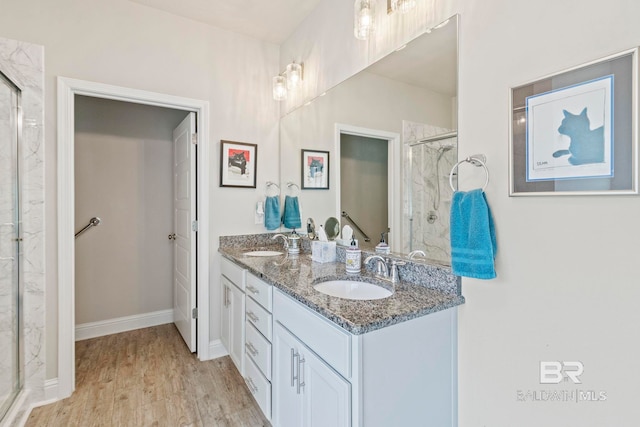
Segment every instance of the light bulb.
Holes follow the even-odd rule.
[[[287,65],[286,70],[287,89],[292,90],[298,87],[302,79],[302,66],[294,62]]]
[[[286,99],[287,93],[286,80],[284,76],[279,75],[274,77],[273,78],[273,96],[274,100],[281,101]]]
[[[375,0],[356,0],[354,6],[354,36],[358,39],[363,40],[367,40],[374,31],[375,29]]]

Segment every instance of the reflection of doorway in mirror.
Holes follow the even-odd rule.
[[[389,230],[388,207],[388,140],[358,135],[340,134],[340,210],[347,212],[350,218],[356,223],[357,227],[353,227],[359,241],[363,242],[364,238],[358,230],[358,226],[371,240],[371,244],[375,245],[379,240],[380,234]]]

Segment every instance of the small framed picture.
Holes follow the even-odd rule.
[[[221,140],[221,152],[220,157],[221,161],[220,170],[220,187],[237,187],[256,188],[257,154],[257,144],[246,143]]]
[[[596,195],[637,194],[638,175],[636,162],[637,152],[636,120],[637,114],[637,95],[638,49],[632,49],[513,88],[511,94],[510,196],[555,195]]]
[[[302,175],[301,177],[302,189],[329,189],[329,174],[330,170],[329,159],[329,151],[322,151],[302,149]]]

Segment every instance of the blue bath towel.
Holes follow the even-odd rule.
[[[279,228],[281,223],[280,218],[280,209],[279,196],[268,196],[265,201],[264,216],[264,224],[267,230],[274,230]]]
[[[455,275],[483,279],[491,279],[496,277],[494,262],[496,251],[496,240],[493,219],[484,193],[480,188],[467,192],[458,191],[453,194],[450,226],[452,257],[452,270]]]
[[[285,196],[283,218],[282,216],[284,227],[291,229],[301,228],[301,220],[298,197],[294,196],[289,196]]]

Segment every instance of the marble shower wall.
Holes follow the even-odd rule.
[[[31,402],[43,401],[44,395],[45,361],[44,350],[45,346],[44,255],[44,91],[44,47],[37,45],[8,39],[0,38],[0,70],[22,89],[23,129],[20,151],[22,194],[21,206],[22,214],[23,259],[22,264],[23,300],[24,372],[24,389],[28,392],[21,411],[25,410]],[[18,411],[16,419],[20,416]]]
[[[452,190],[449,184],[449,174],[457,158],[457,137],[410,146],[410,144],[431,136],[447,133],[452,130],[430,125],[403,121],[403,145],[405,160],[404,164],[411,166],[405,169],[404,214],[403,229],[405,246],[402,251],[407,252],[418,249],[425,251],[427,258],[440,264],[450,265],[451,253],[449,231],[449,219],[452,195]]]

